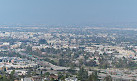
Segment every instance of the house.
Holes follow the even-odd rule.
[[[53,80],[58,80],[58,76],[57,76],[53,74],[52,74],[49,76],[50,80],[55,79]]]
[[[78,81],[78,79],[74,77],[68,77],[70,78],[66,78],[65,81]]]
[[[32,76],[34,77],[25,78],[21,78],[21,81],[44,81],[44,78],[37,76]]]
[[[44,81],[44,78],[38,76],[34,76],[33,78],[32,76],[32,81]]]
[[[32,81],[32,78],[22,78],[21,81]]]

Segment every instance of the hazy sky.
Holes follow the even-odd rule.
[[[89,23],[104,23],[123,22],[137,22],[137,0],[0,0],[0,24],[19,24],[17,23],[24,24],[70,24]]]

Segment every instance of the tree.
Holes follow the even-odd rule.
[[[44,39],[40,39],[39,42],[41,44],[47,44],[47,41]]]
[[[88,78],[88,73],[82,66],[78,72],[78,79],[81,81],[86,81]]]
[[[98,78],[97,71],[95,71],[89,76],[88,81],[98,81]]]
[[[103,81],[112,81],[112,77],[109,75],[105,77]]]
[[[61,72],[58,72],[58,79],[60,79],[64,81],[65,79],[64,73],[63,75]]]
[[[137,81],[134,79],[130,80],[133,81]]]
[[[2,81],[9,81],[7,77],[6,77],[4,74],[3,79]],[[13,81],[13,79],[9,80],[12,81]]]
[[[49,76],[50,74],[51,73],[47,72],[46,71],[45,76]]]
[[[13,81],[14,81],[14,77],[15,71],[16,70],[11,71],[10,76],[10,80]]]

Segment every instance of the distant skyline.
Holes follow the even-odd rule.
[[[0,24],[51,24],[49,25],[56,24],[81,24],[104,23],[120,23],[133,22],[137,22],[137,0],[1,0],[0,3]]]

